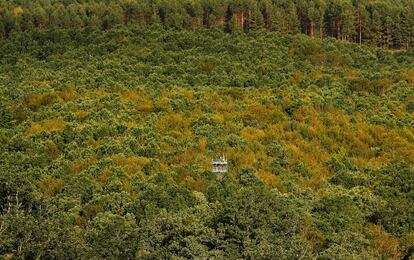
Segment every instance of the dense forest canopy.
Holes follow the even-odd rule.
[[[143,27],[158,25],[167,28],[195,30],[196,29],[218,27],[227,32],[265,30],[282,32],[292,34],[302,33],[314,37],[330,37],[387,48],[407,49],[414,46],[414,0],[408,0],[155,0],[73,0],[9,0],[0,2],[0,35],[4,37],[19,31],[42,30],[50,28],[75,28],[92,27],[107,30],[119,25],[137,25]]]
[[[224,33],[221,29],[182,31],[137,26],[112,28],[106,31],[94,27],[80,28],[89,23],[111,27],[117,23],[148,23],[154,13],[164,14],[162,23],[189,26],[207,11],[195,11],[194,20],[182,19],[176,9],[188,2],[160,1],[153,5],[154,10],[142,15],[148,6],[133,8],[125,17],[126,5],[144,4],[136,1],[116,2],[68,1],[7,1],[3,10],[21,5],[20,16],[13,14],[7,37],[0,40],[0,257],[38,259],[183,259],[187,258],[250,259],[399,259],[412,253],[414,242],[414,52],[393,52],[332,39],[323,40],[275,32]],[[229,158],[229,174],[220,179],[211,172],[210,160],[223,153]],[[227,7],[215,7],[212,2],[200,2],[202,10],[210,10],[204,24],[212,27],[225,13]],[[28,25],[44,29],[23,31],[24,18]],[[41,20],[53,11],[58,18]],[[261,2],[267,8],[280,8],[273,4]],[[386,5],[384,0],[368,6]],[[322,10],[338,2],[330,1]],[[287,3],[295,12],[298,6]],[[369,39],[364,30],[364,42]]]

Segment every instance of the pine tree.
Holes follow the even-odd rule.
[[[296,7],[292,1],[287,7],[286,12],[286,18],[288,26],[288,30],[287,32],[291,34],[295,34],[300,32],[300,22],[297,14],[297,10]]]
[[[255,30],[259,30],[265,27],[263,16],[258,6],[256,6],[250,11],[251,13],[251,15],[249,17],[249,25],[250,29]]]

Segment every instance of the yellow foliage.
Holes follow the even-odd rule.
[[[283,123],[279,123],[277,124],[269,125],[267,129],[268,135],[270,139],[274,139],[279,138],[285,133],[283,125]]]
[[[22,8],[21,7],[17,7],[15,8],[14,8],[13,12],[15,16],[16,16],[23,13],[24,12]]]
[[[148,113],[153,111],[154,107],[153,103],[149,100],[144,101],[139,102],[135,105],[135,109],[139,112],[141,112]]]
[[[313,125],[320,120],[319,119],[319,114],[314,108],[305,106],[303,107],[302,107],[295,112],[294,117],[298,122],[303,122],[308,124],[312,123]]]
[[[348,70],[347,68],[347,78],[351,79],[355,79],[359,78],[361,73],[360,72],[359,70],[349,68]]]
[[[142,172],[142,168],[151,161],[148,158],[144,157],[135,156],[131,157],[127,157],[120,155],[115,155],[111,157],[111,158],[115,165],[119,166],[120,167],[129,175],[137,174]]]
[[[382,227],[377,225],[372,225],[370,229],[370,231],[372,238],[371,242],[374,249],[378,250],[381,255],[384,259],[401,259],[402,254],[400,250],[400,242],[398,238],[391,235],[384,231]]]
[[[127,91],[123,91],[120,93],[122,101],[123,100],[129,101],[133,101],[135,102],[139,100],[140,96],[140,95],[137,91],[131,90],[125,90]]]
[[[414,83],[414,71],[412,70],[408,70],[404,72],[401,75],[401,79],[408,81],[410,83]]]
[[[96,163],[96,160],[80,159],[75,161],[74,161],[72,165],[70,170],[71,174],[77,175],[78,174],[84,170],[85,170],[91,166]]]
[[[174,159],[173,161],[176,163],[183,164],[191,164],[198,155],[198,151],[197,151],[188,150],[183,153],[182,153],[175,158]]]
[[[241,132],[241,136],[249,141],[258,140],[264,139],[267,135],[263,130],[251,127],[245,127]]]
[[[274,113],[276,109],[273,105],[269,105],[267,106],[260,104],[254,104],[245,109],[245,110],[241,116],[244,121],[249,124],[256,122],[259,123],[270,123],[273,121],[275,113]]]
[[[40,189],[44,195],[49,196],[53,196],[57,194],[61,189],[64,185],[64,181],[59,179],[57,179],[51,176],[45,176],[40,180],[39,185]]]
[[[201,138],[199,141],[199,148],[201,153],[202,153],[206,152],[207,148],[206,149],[207,142],[206,138]]]
[[[293,85],[295,85],[301,81],[304,77],[305,76],[307,75],[305,74],[299,70],[296,70],[293,75],[289,77],[289,83]]]
[[[313,220],[310,215],[305,215],[304,218],[302,226],[301,236],[302,236],[307,239],[312,245],[315,251],[316,250],[321,250],[326,243],[325,242],[325,238],[323,233],[319,230],[315,226],[313,223]]]
[[[219,123],[223,123],[224,121],[224,116],[221,114],[215,113],[217,114],[213,114],[212,117],[213,120]]]
[[[214,107],[214,109],[221,113],[226,112],[234,113],[234,102],[232,97],[231,96],[227,96],[221,100],[219,101],[221,102],[214,102],[216,101],[214,100],[210,100],[207,102],[213,102],[215,103],[212,103]],[[208,97],[204,97],[202,98],[209,99],[209,97]]]
[[[414,143],[414,129],[412,128],[405,127],[398,130],[398,135],[400,135],[405,138],[408,142],[413,143]],[[385,127],[384,129],[384,136],[385,134]]]
[[[165,142],[160,142],[159,145],[161,150],[167,153],[172,153],[176,151],[176,148],[175,148],[169,144]]]
[[[70,83],[66,85],[65,85],[63,90],[60,92],[59,96],[62,101],[66,102],[70,101],[75,100],[77,95],[76,91],[76,87],[74,83]]]
[[[389,156],[390,160],[393,160],[404,161],[408,163],[414,163],[414,144],[410,142],[401,136],[395,133],[395,131],[391,131],[383,139],[384,143],[382,147],[385,153]]]
[[[314,71],[310,73],[309,72],[309,76],[308,74],[309,78],[310,78],[314,81],[318,80],[324,76],[323,74],[322,74],[318,71]]]
[[[3,254],[3,256],[2,256],[4,260],[10,260],[14,259],[14,254],[12,253],[8,253],[10,252]]]
[[[230,149],[226,151],[226,155],[232,160],[234,168],[233,173],[234,174],[238,173],[240,169],[245,168],[251,168],[251,167],[255,168],[255,165],[257,157],[255,153],[249,150],[243,150],[239,148],[233,148],[235,149]]]
[[[32,123],[31,127],[28,130],[28,134],[30,135],[37,134],[44,131],[43,127],[42,127],[41,123]]]
[[[86,118],[89,114],[89,112],[87,111],[79,110],[81,111],[77,111],[76,114],[80,120],[82,120]]]
[[[324,177],[319,175],[314,174],[311,178],[305,180],[300,186],[302,189],[309,188],[316,191],[319,190],[324,187],[325,183],[323,180],[324,180]]]
[[[76,92],[75,92],[71,90],[64,90],[66,91],[62,91],[59,96],[60,96],[61,99],[65,102],[71,101],[75,99],[76,99]]]
[[[125,121],[123,122],[127,127],[128,128],[130,129],[135,127],[137,126],[137,122],[135,121],[127,121],[125,122]]]
[[[31,135],[38,134],[44,132],[50,133],[54,131],[60,132],[64,129],[66,122],[60,119],[53,119],[51,120],[47,120],[40,122],[34,122],[28,130],[28,134]]]
[[[261,170],[258,170],[257,174],[263,181],[268,188],[276,188],[279,190],[283,190],[282,182],[280,178],[281,177],[279,177],[275,175],[270,172],[265,171]]]
[[[24,103],[29,109],[33,110],[37,110],[41,106],[50,104],[56,101],[56,94],[54,93],[50,93],[48,94],[30,94],[26,95],[24,99]]]
[[[65,122],[64,121],[60,119],[55,119],[57,120],[47,120],[42,123],[43,126],[46,130],[47,128],[49,132],[56,131],[63,131],[65,124]]]
[[[185,88],[179,88],[180,92],[181,93],[189,100],[193,99],[194,97],[194,95],[193,90]]]
[[[319,136],[319,132],[315,129],[307,124],[300,124],[299,126],[299,130],[302,136],[306,139],[310,139],[317,138]]]
[[[104,184],[111,176],[113,172],[110,169],[106,168],[102,170],[102,172],[100,176],[99,176],[97,180],[102,184]]]
[[[98,90],[88,91],[89,92],[85,93],[85,96],[91,97],[93,98],[97,98],[98,96],[98,98],[107,96],[112,95],[105,90],[101,89],[96,89]]]
[[[293,142],[301,142],[303,141],[303,137],[302,136],[299,132],[293,131],[286,131],[280,136],[284,137],[285,140]]]
[[[176,113],[172,114],[169,114],[161,116],[160,117],[157,121],[157,126],[156,124],[157,130],[158,130],[162,132],[168,132],[173,130],[178,131],[182,131],[186,130],[187,127],[188,129],[188,123],[183,114],[181,113]]]

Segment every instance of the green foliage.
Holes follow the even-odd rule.
[[[226,2],[217,1],[162,1],[152,2],[129,0],[118,2],[81,1],[48,7],[48,2],[28,8],[26,1],[20,1],[22,8],[0,17],[5,22],[18,15],[19,30],[2,26],[0,32],[7,37],[0,42],[0,258],[57,259],[179,258],[274,259],[318,258],[323,259],[399,259],[414,246],[413,198],[414,150],[413,78],[414,56],[412,52],[391,52],[331,39],[312,39],[296,33],[295,23],[312,31],[315,37],[327,32],[318,30],[326,16],[332,16],[332,23],[352,18],[352,5],[345,1],[312,1],[280,2],[276,8],[272,1],[232,1],[230,11]],[[224,153],[229,160],[229,173],[219,178],[211,172],[210,160]],[[345,22],[332,32],[344,38],[359,35]],[[234,34],[226,34],[220,30],[231,23]],[[165,30],[161,27],[190,28],[195,31]],[[238,28],[242,19],[249,20],[249,27]],[[227,11],[232,13],[232,20],[221,21]],[[286,23],[281,23],[278,17],[287,13]],[[212,30],[196,30],[201,25]],[[260,31],[261,26],[275,32]]]
[[[132,214],[127,214],[122,216],[108,212],[103,213],[98,213],[93,219],[86,234],[86,239],[90,245],[94,248],[94,255],[103,258],[133,258],[136,252],[137,240],[137,227],[135,219]]]
[[[226,32],[275,31],[293,34],[303,33],[311,37],[334,37],[338,39],[369,44],[377,47],[407,49],[412,47],[414,43],[414,33],[413,29],[414,21],[414,2],[401,0],[395,1],[388,0],[374,1],[349,1],[318,0],[308,1],[301,0],[293,1],[248,0],[242,1],[228,0],[224,1],[214,0],[177,1],[169,0],[152,1],[140,0],[104,1],[100,0],[78,1],[72,3],[65,0],[51,1],[24,1],[14,0],[0,2],[0,36],[6,38],[18,32],[62,28],[98,28],[102,30],[108,30],[115,27],[132,25],[143,28],[158,27],[192,30],[203,28],[210,29],[217,28]]]

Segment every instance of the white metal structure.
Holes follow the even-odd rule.
[[[212,172],[218,174],[227,173],[228,169],[228,163],[226,158],[224,155],[218,160],[213,160],[211,164],[212,164]]]

